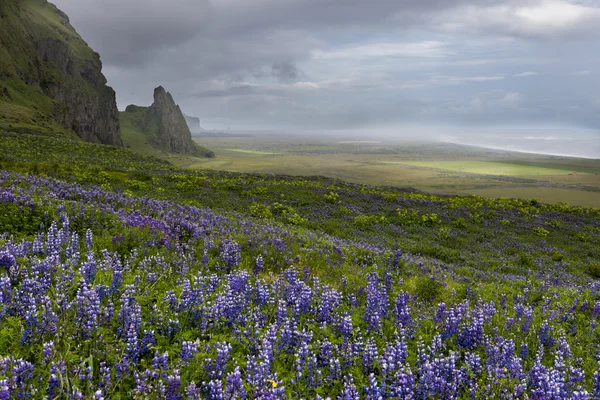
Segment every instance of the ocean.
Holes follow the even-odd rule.
[[[600,159],[600,132],[593,132],[587,131],[579,132],[549,131],[517,131],[507,132],[470,134],[455,134],[441,137],[440,140],[444,142],[465,145],[470,145],[485,148],[530,153],[596,159]]]

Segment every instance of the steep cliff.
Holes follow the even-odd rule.
[[[0,124],[32,126],[55,131],[74,132],[86,141],[116,145],[122,145],[114,90],[106,85],[107,81],[101,72],[102,66],[99,55],[91,49],[70,24],[68,17],[47,0],[0,0]]]
[[[175,102],[171,94],[160,86],[154,90],[154,103],[149,107],[130,105],[120,115],[121,123],[124,128],[124,137],[126,145],[139,150],[148,145],[156,149],[166,152],[195,155],[209,157],[215,157],[213,152],[198,145],[192,140],[191,133],[181,109]]]
[[[190,116],[184,114],[184,117],[188,126],[188,128],[192,131],[196,131],[203,130],[200,125],[200,119],[196,117]]]

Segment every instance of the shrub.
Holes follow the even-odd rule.
[[[303,225],[306,223],[306,219],[302,218],[299,214],[295,213],[288,215],[287,222],[290,223],[292,225]]]
[[[535,234],[541,237],[547,237],[549,233],[549,231],[543,228],[539,227],[536,227],[531,230],[535,233]]]
[[[432,278],[428,276],[420,276],[416,282],[416,288],[415,286],[417,296],[422,300],[431,302],[437,298],[441,294],[442,290],[442,284],[438,282]]]
[[[293,207],[289,206],[286,206],[278,202],[277,202],[273,204],[273,210],[275,214],[279,214],[283,215],[292,214],[296,213]]]
[[[354,218],[354,224],[359,227],[364,228],[377,224],[387,224],[388,220],[385,216],[369,215],[359,215]]]
[[[594,264],[590,264],[588,267],[587,273],[592,277],[596,279],[600,279],[600,263],[592,263]]]
[[[519,258],[518,263],[521,267],[526,268],[533,268],[534,266],[534,260],[532,256],[529,254],[523,252],[519,254]]]
[[[441,239],[450,239],[451,235],[448,227],[441,227],[438,232],[438,237]]]
[[[340,202],[338,194],[332,191],[329,193],[324,195],[325,201],[328,203],[335,204]]]
[[[253,202],[250,207],[250,213],[253,217],[262,218],[272,218],[273,215],[270,206],[254,202]]]

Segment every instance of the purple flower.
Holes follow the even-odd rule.
[[[199,343],[195,342],[185,341],[182,344],[182,348],[180,356],[181,360],[183,361],[185,365],[188,365],[190,360],[195,357],[195,356],[198,352],[199,348]]]

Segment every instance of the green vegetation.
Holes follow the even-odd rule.
[[[269,173],[299,176],[325,176],[359,184],[415,188],[425,191],[453,195],[475,195],[491,198],[506,197],[527,198],[534,197],[543,202],[554,203],[563,202],[575,205],[600,207],[600,160],[592,160],[507,152],[448,144],[398,142],[340,143],[331,139],[311,137],[264,136],[227,138],[202,138],[202,144],[214,150],[217,156],[216,160],[173,159],[174,164],[186,167],[248,173]],[[460,171],[462,165],[468,170]]]
[[[438,169],[468,173],[488,175],[528,176],[545,175],[555,175],[568,173],[573,170],[568,166],[563,167],[560,165],[554,166],[549,164],[537,163],[530,163],[483,161],[400,161],[396,162],[386,161],[381,161],[386,164],[400,164],[418,167]],[[593,169],[586,173],[593,173],[600,169]],[[580,171],[585,169],[579,168]]]
[[[252,150],[244,149],[227,149],[227,150],[235,152],[245,153],[248,154],[267,155],[276,155],[280,153],[265,151]]]
[[[82,90],[86,90],[87,86],[81,77],[68,77],[62,73],[55,63],[44,61],[34,46],[38,43],[54,41],[64,43],[76,57],[83,61],[93,60],[97,55],[87,45],[68,23],[68,18],[53,5],[44,0],[5,0],[0,3],[0,13],[2,20],[0,27],[0,125],[8,125],[41,129],[73,135],[71,130],[60,125],[54,118],[56,112],[54,100],[42,91],[41,87],[59,83],[68,86],[77,87]],[[27,85],[19,76],[20,75],[38,84]]]
[[[124,145],[128,148],[140,153],[156,157],[160,157],[168,160],[174,157],[175,153],[168,152],[159,145],[159,122],[157,118],[147,118],[148,107],[144,107],[133,105],[129,105],[125,111],[119,113],[119,117],[121,128],[121,134]],[[185,159],[195,160],[199,157],[215,157],[213,152],[195,143],[196,152],[190,156],[185,156]]]
[[[579,388],[592,393],[599,378],[594,353],[600,349],[598,266],[600,255],[600,209],[545,203],[536,199],[490,199],[477,196],[436,195],[409,189],[354,184],[320,176],[300,177],[185,169],[123,148],[88,143],[59,134],[38,134],[32,130],[0,131],[0,280],[4,294],[0,303],[0,356],[7,367],[0,377],[5,393],[34,398],[37,393],[84,398],[110,393],[111,399],[142,398],[166,388],[176,394],[201,388],[206,394],[227,386],[254,398],[275,393],[290,398],[338,397],[350,379],[361,397],[376,384],[392,398],[392,388],[400,387],[412,394],[422,391],[430,370],[457,388],[458,398],[495,398],[521,384],[528,394],[545,371],[549,377],[579,368]],[[395,348],[404,354],[399,374],[410,370],[414,380],[399,387],[379,363]],[[424,398],[442,398],[444,391],[432,388]],[[508,361],[517,375],[502,375]],[[451,364],[461,376],[443,374]],[[253,367],[258,360],[266,360],[265,369]],[[339,372],[330,373],[339,358]],[[18,375],[24,367],[32,375]],[[72,386],[61,386],[58,376]],[[481,368],[477,376],[468,368]]]

